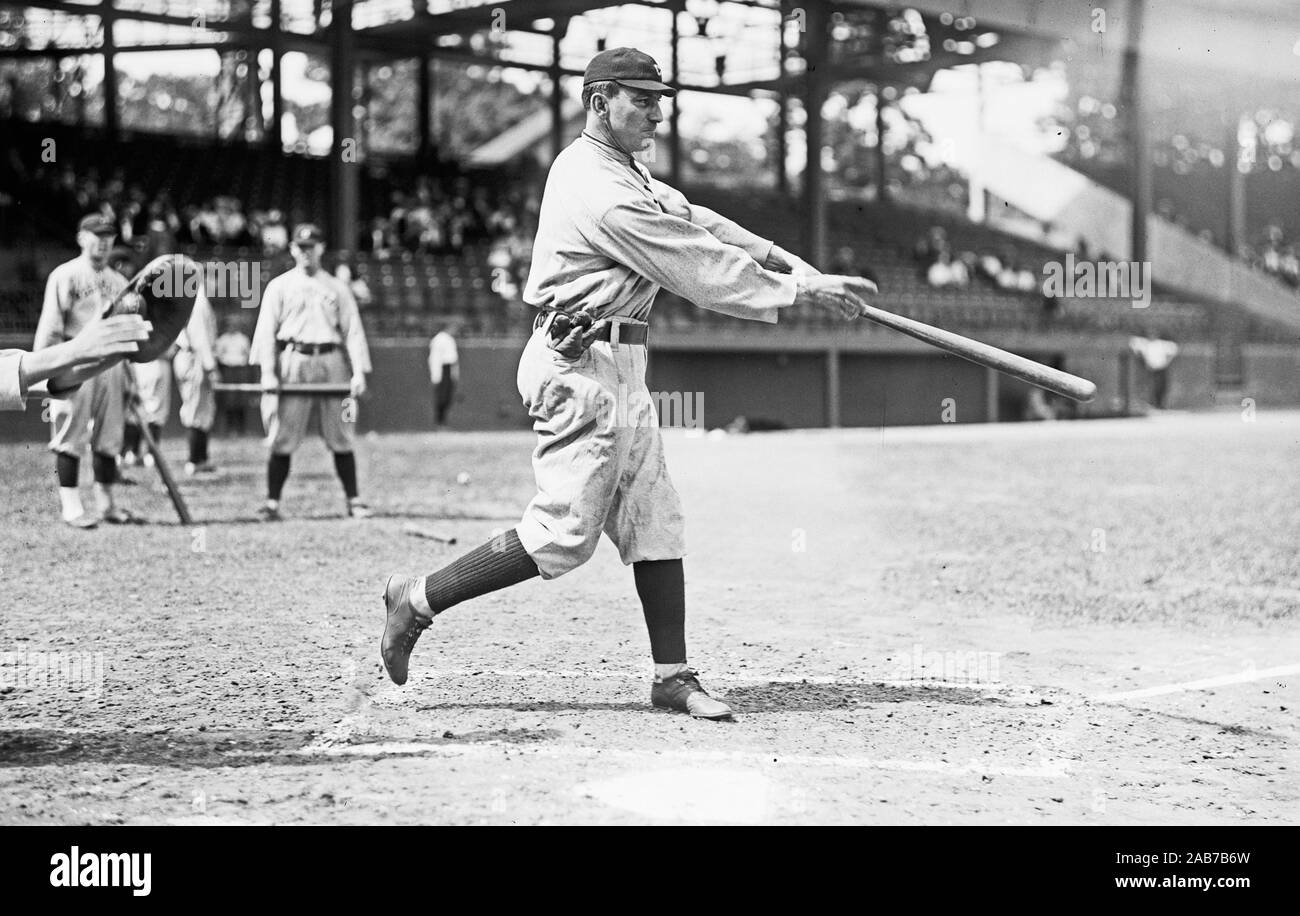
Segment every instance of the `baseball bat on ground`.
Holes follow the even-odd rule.
[[[213,391],[220,393],[254,393],[291,394],[333,396],[351,396],[351,387],[344,383],[285,383],[274,389],[267,390],[257,383],[218,383],[213,385]]]
[[[413,537],[431,540],[441,543],[448,544],[456,544],[456,538],[436,530],[422,527],[412,523],[406,523],[402,529],[403,533]]]
[[[160,448],[150,432],[147,424],[134,407],[130,409],[134,419],[140,430],[141,439],[154,459],[155,465],[182,524],[186,526],[192,525],[193,521],[183,497]]]
[[[1090,381],[967,337],[871,306],[865,306],[864,317],[968,360],[1015,377],[1041,388],[1081,402],[1091,401],[1096,395],[1096,385]]]

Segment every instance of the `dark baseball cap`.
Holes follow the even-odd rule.
[[[78,225],[78,232],[89,232],[101,236],[117,236],[117,230],[112,220],[98,213],[93,213],[82,218]]]
[[[323,244],[325,241],[324,233],[314,224],[308,223],[303,223],[295,227],[292,236],[292,243],[300,245],[313,244],[318,243]]]
[[[590,60],[584,75],[584,85],[596,82],[613,81],[630,88],[659,92],[670,98],[676,95],[676,91],[663,82],[660,69],[652,57],[635,49],[623,47],[602,51]]]

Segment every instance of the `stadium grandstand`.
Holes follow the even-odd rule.
[[[424,428],[428,408],[417,399],[429,336],[440,322],[459,327],[464,404],[456,418],[461,428],[519,428],[528,424],[514,389],[514,365],[532,319],[520,297],[547,163],[581,128],[580,82],[585,61],[604,47],[635,46],[653,55],[675,87],[649,168],[684,193],[829,270],[866,274],[881,286],[880,307],[1018,352],[1097,381],[1100,396],[1088,406],[1032,396],[1028,387],[864,321],[849,326],[797,311],[774,326],[735,321],[661,293],[652,318],[651,388],[704,391],[705,423],[806,427],[941,423],[945,398],[955,398],[958,422],[1119,415],[1164,409],[1300,403],[1300,114],[1295,101],[1300,12],[1281,0],[1125,0],[1109,6],[1071,0],[920,0],[914,3],[675,0],[616,4],[593,0],[101,0],[0,3],[0,345],[30,346],[48,270],[70,255],[76,219],[96,209],[112,217],[137,260],[177,250],[207,262],[254,265],[261,283],[287,267],[287,230],[305,219],[327,228],[331,269],[347,269],[376,357],[365,429]],[[1147,266],[1149,294],[1072,286],[1072,296],[1050,289],[1052,270],[1094,263]],[[235,294],[213,296],[224,324],[251,332],[257,305]],[[1177,344],[1173,363],[1152,366],[1143,357],[1151,341]],[[1216,32],[1197,31],[1197,10],[1225,13]],[[39,434],[31,414],[18,423]]]

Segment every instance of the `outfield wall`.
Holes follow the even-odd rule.
[[[742,415],[751,422],[789,428],[839,426],[854,427],[1023,420],[1030,386],[910,340],[894,337],[850,344],[836,335],[780,338],[772,335],[703,340],[697,336],[662,334],[652,344],[648,382],[651,390],[692,400],[697,407],[681,417],[712,428],[726,425]],[[1090,379],[1098,385],[1098,398],[1085,406],[1055,398],[1056,407],[1065,416],[1092,417],[1121,416],[1150,400],[1151,379],[1127,350],[1125,337],[1064,339],[1050,348],[1040,340],[994,340],[999,345]],[[527,429],[530,425],[514,383],[522,340],[471,337],[460,342],[461,384],[448,422],[451,429],[496,430]],[[432,429],[433,412],[424,341],[384,339],[371,341],[374,370],[358,417],[361,432]],[[1300,405],[1300,348],[1253,344],[1245,348],[1246,393],[1265,406]],[[1186,344],[1171,367],[1167,406],[1176,410],[1214,407],[1215,353],[1211,344]],[[0,414],[0,440],[40,442],[48,436],[38,400],[23,414]],[[250,432],[261,433],[257,395],[251,395],[246,409]],[[173,416],[164,435],[183,435],[174,414],[180,398],[173,392]]]

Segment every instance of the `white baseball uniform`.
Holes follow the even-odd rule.
[[[124,423],[125,365],[118,363],[87,381],[65,398],[54,398],[50,405],[52,434],[49,448],[53,451],[79,457],[89,444],[97,453],[116,455],[121,451]],[[34,349],[48,347],[72,338],[90,321],[97,317],[127,285],[128,280],[110,267],[95,268],[88,257],[83,255],[54,268],[48,279],[42,309],[35,336]]]
[[[214,350],[217,328],[216,315],[206,295],[201,290],[195,301],[191,317],[177,339],[178,350],[173,363],[181,399],[180,420],[186,428],[210,431],[215,421],[216,407],[211,378],[217,366]]]
[[[21,361],[26,351],[18,350],[0,350],[0,410],[16,410],[21,411],[25,409],[25,393],[21,380]]]
[[[310,277],[303,269],[296,267],[270,281],[265,289],[252,344],[252,359],[266,373],[274,374],[282,384],[299,382],[348,384],[353,374],[370,372],[371,366],[367,342],[355,299],[346,287],[321,269]],[[272,453],[286,456],[296,450],[307,430],[313,410],[319,405],[321,435],[332,452],[352,452],[356,405],[347,410],[343,396],[286,395],[264,394],[262,409]]]
[[[706,208],[692,205],[680,193],[654,178],[627,154],[586,132],[557,157],[548,174],[524,301],[545,311],[586,312],[596,319],[611,318],[636,326],[647,323],[655,295],[663,287],[700,306],[740,318],[776,322],[779,309],[794,304],[795,279],[762,268],[773,244]],[[589,559],[603,530],[615,542],[624,563],[684,557],[684,525],[680,501],[666,470],[656,413],[645,384],[647,347],[599,340],[577,359],[568,359],[548,345],[548,335],[539,322],[520,359],[516,384],[539,437],[532,459],[538,490],[517,528],[518,537],[546,579],[561,575]]]

